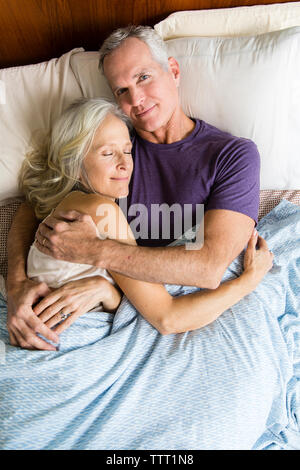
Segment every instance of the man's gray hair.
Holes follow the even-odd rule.
[[[166,47],[164,41],[154,29],[149,26],[140,26],[130,25],[124,28],[120,28],[112,32],[104,42],[99,51],[100,55],[99,62],[99,68],[103,73],[103,63],[106,56],[107,56],[120,46],[127,39],[131,37],[136,38],[144,42],[149,48],[153,58],[157,62],[166,70],[168,70],[168,56]]]

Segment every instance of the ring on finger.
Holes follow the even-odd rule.
[[[59,313],[61,318],[61,320],[65,320],[72,314],[70,313],[66,314],[62,309]]]

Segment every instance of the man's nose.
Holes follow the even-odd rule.
[[[141,89],[136,88],[129,90],[129,92],[130,104],[135,107],[139,106],[139,105],[143,104],[144,100],[144,95]]]

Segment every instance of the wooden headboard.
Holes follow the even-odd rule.
[[[292,0],[223,0],[219,1],[207,0],[0,0],[0,68],[35,63],[57,57],[75,47],[83,47],[87,50],[97,50],[107,35],[116,28],[130,24],[136,24],[153,25],[175,11],[234,7],[239,6],[250,6],[260,4],[285,3]]]

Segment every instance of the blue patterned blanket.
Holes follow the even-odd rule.
[[[275,256],[275,264],[256,290],[222,315],[218,320],[204,328],[182,334],[162,336],[140,316],[125,297],[116,314],[90,312],[83,316],[61,335],[61,346],[59,352],[29,351],[10,346],[6,329],[6,303],[0,298],[0,449],[300,449],[300,208],[286,201],[282,202],[259,222],[258,231],[267,241]],[[241,255],[227,269],[224,281],[241,273],[242,259]],[[194,291],[195,288],[167,285],[168,290],[175,296]]]

